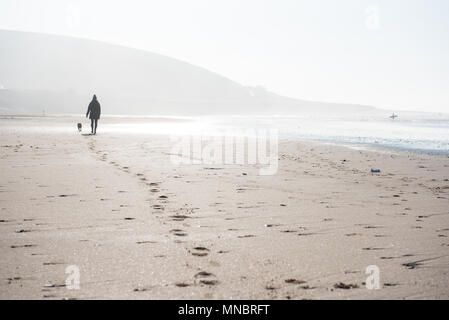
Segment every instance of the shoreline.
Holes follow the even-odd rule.
[[[302,141],[307,142],[328,143],[356,149],[369,149],[382,151],[405,152],[434,155],[440,155],[444,156],[449,155],[449,150],[417,148],[387,144],[366,142],[347,141],[333,137],[307,137],[303,136],[293,137],[291,133],[283,133],[279,140],[284,140],[301,142]],[[202,122],[202,120],[211,118],[210,116],[204,117],[162,116],[153,116],[155,115],[138,116],[106,115],[101,118],[107,121],[106,125],[112,125],[120,124],[124,125],[135,124],[142,124],[146,123],[150,125],[154,123],[173,123],[177,122],[190,123],[198,123],[198,125],[208,125],[211,127],[216,127],[217,132],[229,130],[243,130],[247,128],[243,126],[240,128],[236,127],[232,128],[211,122]],[[84,115],[62,115],[40,116],[26,116],[22,115],[14,116],[0,116],[0,120],[24,120],[28,119],[33,120],[66,120],[85,121]],[[141,132],[141,134],[168,134],[167,129],[160,132]],[[191,131],[184,134],[198,135],[198,132]],[[271,128],[278,129],[279,124],[264,129]],[[253,129],[257,128],[257,124],[253,123]],[[232,116],[222,118],[225,119],[233,118]],[[179,132],[174,132],[174,135],[179,135]],[[100,125],[104,124],[103,120]],[[132,132],[136,134],[140,132]],[[212,119],[216,119],[214,116]]]
[[[375,152],[394,153],[408,153],[417,155],[422,154],[434,156],[443,156],[441,157],[449,156],[449,150],[445,151],[422,149],[405,148],[394,146],[390,146],[378,144],[361,143],[352,143],[335,140],[335,141],[330,140],[318,139],[279,139],[281,140],[285,140],[293,142],[311,142],[327,144],[337,146],[344,147],[355,150],[359,150]]]
[[[415,154],[422,154],[440,156],[449,156],[449,150],[443,150],[412,148],[375,143],[355,142],[351,142],[329,138],[311,138],[303,137],[293,138],[289,136],[279,137],[279,141],[304,142],[322,143],[349,148],[356,150],[364,150],[376,152],[401,152]],[[201,117],[155,116],[133,116],[107,115],[102,118],[108,120],[110,125],[120,124],[124,125],[142,123],[147,123],[150,125],[153,123],[173,123],[177,122],[190,123],[200,120]],[[0,120],[24,120],[28,119],[35,120],[47,120],[51,119],[58,120],[67,120],[86,121],[84,115],[62,115],[40,116],[21,116],[0,116]],[[154,134],[163,135],[167,135],[167,129],[160,132],[141,132],[142,135]],[[199,133],[185,133],[188,135],[196,135]],[[223,127],[218,130],[228,130],[229,128]],[[175,136],[179,135],[179,131],[173,134]],[[139,132],[132,132],[132,134],[139,134]],[[104,124],[100,123],[101,127]]]

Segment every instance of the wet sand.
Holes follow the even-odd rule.
[[[61,118],[35,118],[31,119],[0,119],[0,287],[0,299],[358,299],[449,299],[449,157],[387,150],[361,150],[322,143],[281,141],[279,145],[279,170],[275,176],[259,176],[257,166],[237,165],[173,165],[170,160],[172,143],[167,135],[102,133],[102,125],[116,120],[100,120],[97,137],[75,133],[76,120]],[[380,273],[380,290],[367,290],[365,268],[371,265],[379,266]],[[66,267],[76,265],[80,271],[80,290],[66,289]],[[51,128],[68,125],[68,130],[37,130],[33,128]],[[371,174],[371,168],[382,169],[380,174]]]

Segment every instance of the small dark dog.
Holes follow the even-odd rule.
[[[79,132],[83,131],[82,130],[82,124],[80,123],[78,123],[77,126]]]

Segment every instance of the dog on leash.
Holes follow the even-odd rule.
[[[82,130],[82,124],[80,123],[78,123],[77,126],[79,132],[83,131]]]

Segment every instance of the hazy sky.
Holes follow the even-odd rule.
[[[358,103],[396,109],[449,112],[449,0],[190,0],[124,1],[102,0],[0,0],[0,28],[78,36],[144,49],[186,61],[218,73],[245,85],[261,85],[274,92],[293,97],[320,101]]]

